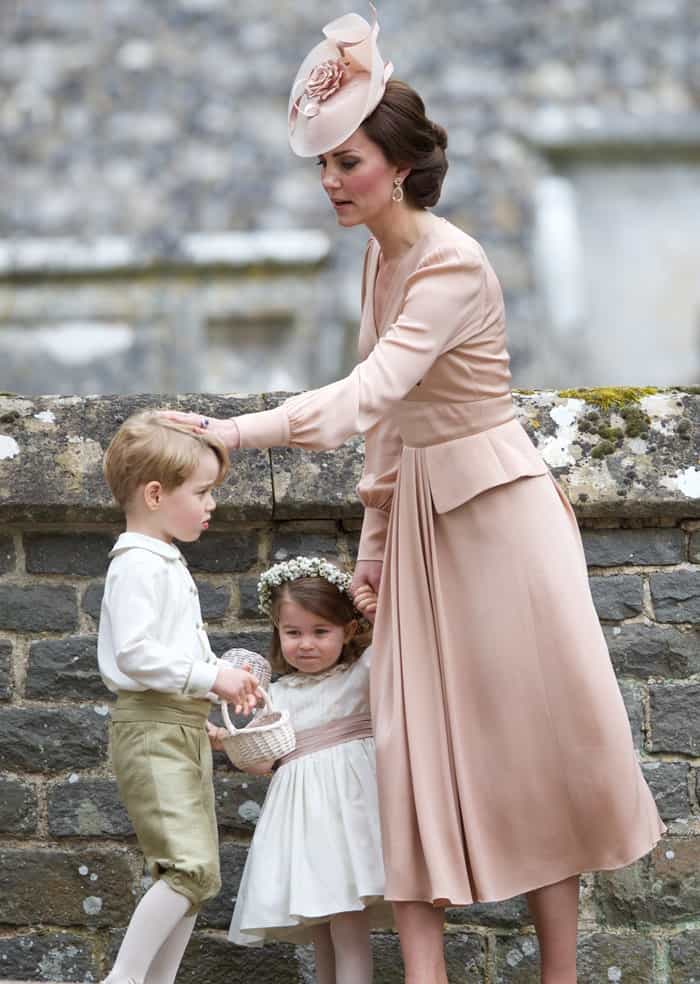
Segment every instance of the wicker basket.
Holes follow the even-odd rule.
[[[223,653],[221,658],[233,667],[242,668],[246,665],[250,668],[250,672],[255,676],[259,683],[260,688],[266,691],[269,689],[271,678],[271,666],[267,659],[257,653],[241,648],[232,648]]]
[[[240,770],[263,761],[276,760],[296,748],[296,737],[289,719],[289,711],[275,711],[266,690],[261,690],[264,700],[264,707],[242,728],[236,728],[232,722],[228,712],[228,705],[223,701],[221,706],[224,723],[229,734],[222,742],[225,752],[233,764]]]

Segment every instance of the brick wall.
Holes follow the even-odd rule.
[[[0,791],[0,976],[43,981],[101,980],[145,881],[141,860],[109,766],[107,729],[110,701],[96,670],[96,629],[107,554],[120,525],[99,475],[99,453],[121,418],[152,399],[0,398]],[[640,403],[655,443],[642,449],[639,436],[623,438],[612,454],[594,458],[590,452],[600,440],[579,424],[600,412],[581,400],[533,393],[517,399],[521,418],[554,466],[581,516],[594,600],[606,633],[644,770],[670,832],[651,856],[623,871],[583,877],[579,977],[588,984],[612,981],[657,984],[692,984],[700,966],[700,507],[695,490],[700,397],[673,392]],[[269,632],[255,610],[255,575],[269,563],[300,552],[320,554],[351,565],[361,516],[352,491],[362,465],[361,445],[353,442],[334,454],[307,455],[296,451],[245,452],[222,489],[213,530],[185,552],[197,583],[213,646],[218,653],[232,645],[264,648]],[[204,908],[178,980],[213,984],[246,979],[277,984],[312,982],[309,950],[282,945],[253,951],[231,947],[224,939],[248,843],[265,793],[266,781],[234,773],[218,755],[216,783],[224,890]],[[536,943],[523,898],[447,911],[450,982],[532,984],[538,980]],[[376,937],[377,983],[393,984],[403,979],[395,936]],[[179,402],[219,413],[270,403],[263,397],[234,402],[193,397]]]

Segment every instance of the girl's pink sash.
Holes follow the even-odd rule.
[[[278,759],[274,766],[275,770],[284,764],[319,750],[354,740],[373,737],[371,717],[368,713],[359,713],[340,718],[323,725],[296,732],[296,749]]]

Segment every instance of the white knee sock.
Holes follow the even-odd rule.
[[[147,973],[144,984],[174,984],[181,961],[190,938],[196,921],[196,914],[180,920],[170,935],[158,951]]]
[[[369,928],[366,911],[339,914],[331,919],[330,927],[335,955],[335,966],[336,984],[372,984],[373,964]]]
[[[151,964],[159,951],[185,916],[191,904],[186,897],[174,891],[162,878],[154,884],[143,897],[134,911],[114,965],[104,984],[143,984]]]

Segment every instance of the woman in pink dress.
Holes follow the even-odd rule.
[[[391,75],[377,48],[377,28],[353,13],[324,27],[325,40],[304,60],[292,89],[289,111],[290,142],[297,155],[318,157],[322,185],[343,228],[364,224],[371,232],[364,263],[359,364],[346,379],[289,399],[276,409],[223,421],[173,413],[196,428],[215,429],[231,449],[293,446],[311,450],[336,448],[357,432],[365,435],[365,468],[358,490],[365,511],[353,586],[371,585],[379,590],[372,674],[372,704],[377,753],[387,898],[394,904],[408,984],[445,984],[442,909],[526,894],[538,935],[543,984],[575,983],[579,872],[625,866],[650,851],[664,829],[637,761],[628,721],[590,595],[580,536],[572,509],[513,414],[501,287],[479,243],[427,210],[437,203],[446,167],[446,132],[427,118],[419,95]]]

